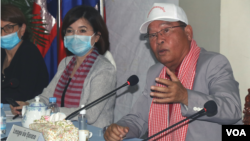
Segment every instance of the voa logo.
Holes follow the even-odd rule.
[[[245,129],[241,129],[241,131],[238,129],[226,129],[227,135],[229,136],[233,135],[234,136],[246,136],[246,134],[244,130]]]

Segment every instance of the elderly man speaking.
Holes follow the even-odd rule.
[[[222,132],[221,125],[226,124],[234,124],[241,120],[241,106],[238,85],[234,78],[232,69],[227,59],[223,55],[213,52],[209,52],[202,48],[198,47],[193,37],[192,27],[188,25],[188,21],[185,12],[179,7],[173,4],[159,3],[155,3],[148,13],[146,21],[140,26],[140,33],[146,33],[152,50],[159,63],[155,64],[148,70],[147,79],[144,91],[135,104],[129,114],[124,117],[115,124],[110,125],[107,129],[104,135],[105,140],[110,141],[115,141],[122,140],[124,137],[129,138],[139,138],[147,132],[149,137],[160,131],[172,125],[201,110],[207,101],[214,100],[218,107],[218,112],[214,117],[202,116],[192,121],[188,120],[173,130],[165,132],[153,138],[153,140],[168,141],[217,141],[221,140]]]

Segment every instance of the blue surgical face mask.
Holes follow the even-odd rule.
[[[77,35],[65,36],[64,39],[64,46],[71,52],[77,56],[83,56],[88,53],[91,49],[92,47],[91,43],[91,39],[94,34],[91,36]]]
[[[21,40],[19,38],[17,33],[18,31],[17,32],[9,34],[10,35],[1,36],[1,48],[9,50],[13,49]]]

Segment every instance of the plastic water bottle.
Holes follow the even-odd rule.
[[[49,101],[48,109],[51,109],[50,115],[54,114],[59,112],[59,107],[57,106],[56,99],[57,101],[56,97],[51,97],[50,96]]]
[[[81,111],[80,112],[78,116],[79,128],[79,130],[87,130],[87,121],[86,114],[86,110],[85,109]],[[84,107],[84,105],[80,106],[83,107]]]
[[[1,102],[1,120],[0,118],[1,126],[1,137],[5,135],[6,133],[6,117],[5,113],[3,109],[3,105]]]

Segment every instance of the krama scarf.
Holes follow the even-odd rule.
[[[97,50],[95,48],[84,60],[75,73],[69,84],[65,94],[64,106],[68,108],[74,108],[79,107],[81,96],[82,92],[84,88],[83,87],[84,82],[91,68],[99,54]],[[54,97],[58,98],[57,99],[57,105],[61,105],[61,100],[62,94],[66,85],[73,70],[74,66],[76,62],[76,58],[74,55],[70,61],[66,67],[66,68],[60,78],[54,92]]]
[[[169,119],[169,104],[161,104],[155,103],[154,104],[153,99],[151,105],[149,113],[149,137],[180,121],[186,118],[182,116],[180,103],[173,103],[171,116]],[[200,52],[200,48],[199,48],[194,40],[193,41],[192,39],[189,53],[186,56],[182,62],[178,73],[178,78],[182,84],[186,89],[192,89],[195,75],[197,61],[199,57]],[[152,139],[150,140],[165,141],[185,141],[187,131],[188,127],[187,120],[183,123],[170,130],[160,134]],[[164,66],[159,76],[159,78],[167,79],[166,76],[166,67]],[[162,87],[166,87],[168,86],[157,83],[156,86]]]

